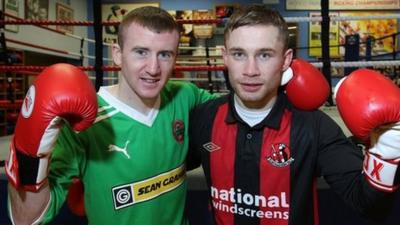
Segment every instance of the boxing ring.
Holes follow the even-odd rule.
[[[209,84],[205,86],[211,91],[215,91],[215,82],[227,82],[225,77],[216,77],[216,72],[226,73],[226,68],[222,63],[217,60],[212,60],[207,53],[202,60],[192,61],[182,60],[178,60],[174,70],[174,74],[182,72],[196,72],[200,71],[208,73],[206,77],[171,77],[171,80],[183,80],[193,82],[205,82]],[[90,21],[44,21],[26,20],[10,15],[6,15],[9,19],[0,20],[0,25],[33,25],[68,36],[68,37],[80,40],[83,42],[99,44],[94,40],[70,34],[66,32],[61,32],[48,27],[48,25],[89,26],[93,26],[97,24]],[[333,68],[375,67],[376,66],[400,66],[400,60],[377,60],[375,61],[346,61],[310,62],[316,67],[324,71],[324,67]],[[188,177],[189,199],[192,193],[203,194],[206,189],[205,178],[201,167],[192,171],[188,172]],[[25,42],[6,37],[5,41],[19,45],[26,46],[60,54],[95,60],[98,55],[94,56],[83,54],[83,52],[72,52]],[[7,65],[0,65],[0,72],[18,72],[27,76],[35,76],[47,66],[19,65],[5,64]],[[4,161],[8,155],[9,144],[13,135],[0,136],[0,180],[6,181],[4,170]],[[351,136],[351,134],[343,122],[333,102],[319,108],[339,124],[346,136]],[[101,60],[108,63],[107,65],[99,64],[94,65],[78,66],[81,69],[88,72],[101,70],[103,72],[118,72],[120,68],[111,64],[112,60],[101,56]],[[386,16],[370,16],[334,17],[330,18],[331,21],[360,20],[400,18],[400,15],[396,15]],[[286,22],[306,22],[315,21],[320,22],[325,18],[321,17],[285,17]],[[7,107],[15,109],[20,108],[23,99],[14,99],[9,101],[0,101],[0,107]],[[179,23],[200,24],[212,24],[221,23],[222,21],[218,19],[213,19],[209,20],[178,20]],[[180,47],[179,50],[197,50],[199,49],[207,51],[214,50],[219,50],[217,47]],[[111,26],[118,25],[120,22],[102,22],[100,26]],[[329,189],[321,178],[319,181],[320,190]],[[98,83],[99,75],[91,76],[91,79]],[[110,47],[110,43],[99,43],[104,47]],[[331,79],[330,74],[324,74],[327,78]],[[109,77],[109,79],[117,80],[117,78]],[[100,80],[103,81],[103,76]],[[331,199],[326,201],[333,201]]]
[[[222,64],[221,60],[212,60],[208,51],[215,50],[213,51],[221,50],[216,47],[179,47],[179,51],[186,50],[201,50],[206,52],[203,59],[195,61],[190,61],[178,60],[173,73],[184,72],[196,72],[200,71],[207,72],[207,77],[200,78],[196,77],[189,78],[172,76],[170,80],[182,80],[194,82],[209,82],[208,87],[210,91],[214,91],[213,86],[213,82],[227,82],[225,78],[218,77],[214,77],[212,72],[226,72],[226,67]],[[84,26],[116,26],[120,22],[115,22],[105,21],[98,24],[92,21],[62,21],[40,20],[27,20],[5,13],[6,19],[0,20],[0,26],[9,25],[32,25],[75,39],[85,42],[98,45],[95,40],[61,31],[49,27],[49,25]],[[358,67],[391,66],[400,66],[400,60],[380,60],[376,61],[329,61],[329,67],[337,68]],[[81,58],[95,59],[98,55],[96,50],[96,56],[84,54],[82,50],[78,53],[29,43],[5,37],[5,41],[23,46],[27,46],[38,49]],[[15,65],[9,64],[4,65],[0,65],[0,72],[17,72],[25,74],[28,76],[34,76],[47,67],[45,66]],[[328,19],[333,21],[362,20],[400,18],[400,15],[372,15],[370,16],[351,16],[339,17],[335,16]],[[327,106],[322,106],[321,110],[327,113],[333,119],[337,122],[347,136],[351,136],[351,134],[343,122],[335,106],[327,103]],[[197,189],[200,187],[205,187],[201,168],[189,173],[189,188]],[[311,17],[285,17],[285,21],[298,23],[303,22],[321,22],[326,18],[322,16],[315,16]],[[0,162],[6,158],[11,135],[0,137]],[[220,19],[202,19],[200,20],[177,20],[178,23],[185,24],[217,24],[225,22]],[[112,58],[101,57],[102,61],[107,62],[109,65],[101,65],[100,69],[104,72],[115,72],[120,70],[120,68],[111,64]],[[19,108],[22,103],[22,99],[16,99],[13,101],[8,101],[0,100],[0,107]],[[85,71],[95,71],[99,69],[99,65],[90,65],[84,66],[77,66]],[[314,66],[321,69],[326,66],[326,62],[309,62]],[[104,47],[111,47],[111,43],[99,43]],[[3,178],[4,170],[1,168],[1,174]],[[98,76],[90,78],[93,80],[98,78]],[[326,77],[330,78],[330,73]]]

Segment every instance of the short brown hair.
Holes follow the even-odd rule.
[[[156,7],[148,6],[140,7],[135,9],[131,11],[126,15],[124,17],[119,26],[118,35],[118,43],[121,48],[123,47],[124,36],[124,31],[127,27],[133,23],[136,23],[142,26],[158,33],[165,32],[172,32],[176,30],[179,35],[180,31],[180,27],[174,19],[168,12],[163,9]]]
[[[251,6],[246,6],[235,10],[226,25],[224,31],[224,39],[225,44],[231,32],[236,29],[243,26],[266,25],[270,25],[278,28],[282,41],[284,45],[284,49],[288,49],[289,34],[288,27],[286,22],[282,16],[277,11],[269,9],[262,5],[249,5]]]

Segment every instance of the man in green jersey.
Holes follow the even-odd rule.
[[[114,86],[101,87],[97,94],[98,102],[97,116],[93,124],[83,132],[75,133],[68,124],[62,128],[52,152],[49,173],[40,183],[34,183],[35,191],[28,191],[20,186],[9,185],[10,216],[15,224],[33,224],[48,223],[57,213],[65,201],[68,189],[74,177],[80,178],[84,185],[85,209],[89,224],[116,224],[177,225],[188,224],[184,214],[186,192],[185,169],[185,161],[188,145],[188,124],[189,110],[213,96],[189,83],[167,81],[173,69],[178,52],[179,26],[166,11],[153,7],[143,7],[132,11],[125,16],[119,27],[118,42],[112,48],[114,63],[121,67],[121,76],[118,84]],[[11,156],[7,168],[13,168]],[[17,160],[28,158],[18,156]],[[15,174],[10,170],[9,177]]]

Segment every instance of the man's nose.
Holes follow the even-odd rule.
[[[258,65],[255,59],[250,57],[247,61],[245,67],[244,74],[248,76],[256,76],[260,74],[259,70]]]
[[[152,56],[148,59],[147,63],[147,67],[146,72],[151,75],[156,75],[160,73],[160,67],[159,62],[157,56]]]

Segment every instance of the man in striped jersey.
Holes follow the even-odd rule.
[[[229,72],[229,79],[234,92],[220,98],[206,102],[195,109],[190,124],[190,145],[188,159],[188,167],[197,166],[201,161],[209,189],[210,202],[214,224],[222,225],[319,225],[316,179],[322,175],[335,193],[340,194],[346,202],[359,212],[371,216],[380,211],[387,211],[393,198],[392,192],[399,188],[400,136],[399,132],[400,110],[400,91],[390,81],[383,82],[370,72],[361,71],[357,80],[350,77],[337,97],[338,108],[346,108],[348,117],[343,117],[348,124],[353,121],[353,126],[364,133],[363,138],[367,139],[373,129],[385,123],[389,133],[381,131],[372,138],[366,156],[347,140],[340,128],[329,116],[318,110],[307,111],[298,107],[299,102],[290,102],[288,86],[299,80],[303,87],[297,89],[296,97],[301,96],[300,101],[312,101],[320,96],[305,96],[307,88],[318,89],[314,79],[282,79],[292,60],[292,51],[288,46],[289,31],[286,23],[278,12],[259,6],[250,6],[234,12],[225,29],[225,48],[222,55]],[[296,76],[307,75],[305,63]],[[370,94],[374,89],[370,87],[380,87],[381,89]],[[350,99],[358,99],[350,104]],[[357,136],[360,132],[352,132]]]

